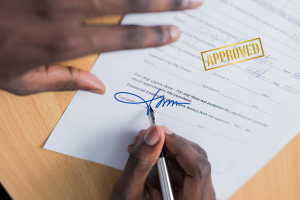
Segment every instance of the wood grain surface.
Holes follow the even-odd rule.
[[[65,110],[75,94],[75,92],[51,92],[23,97],[16,96],[0,90],[0,180],[14,200],[20,200],[107,200],[116,181],[120,175],[121,171],[96,163],[45,150],[43,148],[46,141]],[[232,196],[231,200],[300,200],[300,136],[298,135],[273,159],[249,181]],[[65,62],[61,64],[77,67],[81,69],[90,70],[99,55],[91,55]],[[89,20],[89,24],[96,24],[100,23],[111,24],[116,24],[120,21],[122,16],[110,16],[112,17],[97,18]]]

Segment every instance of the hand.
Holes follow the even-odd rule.
[[[109,14],[118,14],[148,12],[155,12],[186,9],[193,8],[200,6],[202,0],[86,0],[82,1],[78,0],[0,0],[0,89],[8,91],[20,95],[24,95],[47,91],[74,90],[86,90],[100,94],[105,94],[105,86],[96,76],[86,71],[80,70],[73,67],[65,67],[58,65],[48,64],[55,62],[70,59],[88,54],[113,51],[118,50],[144,48],[165,45],[176,41],[180,35],[179,29],[173,26],[158,26],[152,27],[130,26],[88,26],[84,24],[84,18]]]
[[[170,161],[170,175],[174,192],[174,196],[176,200],[216,200],[211,178],[211,168],[205,151],[198,145],[177,135],[164,126],[153,125],[147,130],[142,130],[136,138],[136,144],[128,146],[128,150],[130,153],[129,158],[123,172],[114,187],[110,200],[151,200],[162,200],[159,180],[157,175],[150,178],[147,177],[156,162],[162,149],[163,143],[168,150],[166,152],[168,161]]]

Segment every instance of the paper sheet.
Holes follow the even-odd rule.
[[[287,144],[300,130],[300,67],[300,2],[295,0],[242,0],[208,0],[199,9],[180,12],[176,12],[127,15],[121,23],[126,24],[155,25],[160,24],[173,24],[181,28],[181,36],[178,42],[163,47],[101,54],[91,71],[103,81],[107,88],[107,93],[103,96],[81,91],[77,93],[49,138],[44,148],[53,151],[123,169],[128,157],[127,146],[132,143],[139,130],[149,126],[145,105],[131,105],[118,102],[113,96],[118,92],[131,92],[148,100],[161,88],[160,94],[180,102],[190,99],[191,104],[184,107],[156,107],[157,124],[165,125],[178,134],[200,145],[206,150],[212,166],[212,176],[214,188],[219,199],[227,199],[245,183]],[[200,52],[260,37],[265,53],[265,57],[204,72]],[[124,99],[138,100],[128,95],[118,96]]]

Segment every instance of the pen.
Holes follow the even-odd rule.
[[[163,146],[163,148],[159,157],[156,164],[160,182],[162,196],[163,198],[163,200],[174,200],[171,184],[168,166],[167,164],[166,157],[165,146]],[[155,118],[154,111],[150,105],[150,111],[148,116],[150,121],[150,124],[153,125],[155,124]]]

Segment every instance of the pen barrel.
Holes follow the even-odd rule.
[[[160,157],[157,162],[157,169],[159,177],[161,189],[161,193],[162,193],[163,200],[174,200],[173,193],[171,185],[171,182],[168,169],[168,166],[164,157]]]

